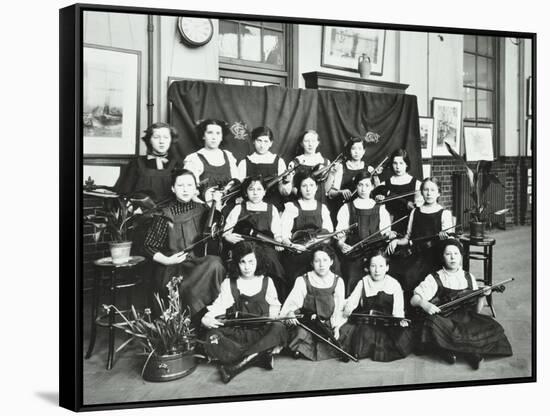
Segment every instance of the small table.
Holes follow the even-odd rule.
[[[109,311],[98,316],[99,293],[102,282],[108,280],[109,288],[109,302],[118,308],[116,296],[119,289],[131,289],[141,282],[137,274],[132,275],[128,272],[134,269],[146,259],[141,256],[131,256],[127,262],[120,264],[114,264],[111,257],[105,257],[94,261],[94,266],[99,269],[94,279],[93,294],[91,317],[91,334],[87,352],[85,358],[88,359],[92,355],[95,344],[97,326],[106,327],[109,329],[109,340],[107,364],[107,370],[112,369],[114,354],[115,328],[116,313],[113,307]],[[109,272],[110,279],[103,279],[103,272]],[[131,305],[131,290],[128,294],[128,304]],[[125,272],[125,279],[121,279],[121,272]]]
[[[481,281],[486,285],[492,285],[493,283],[492,275],[493,265],[493,247],[496,243],[496,239],[489,237],[485,237],[481,240],[477,239],[473,239],[467,235],[460,236],[460,242],[464,245],[463,267],[465,271],[469,271],[470,267],[470,259],[479,260],[483,261],[483,279],[477,279]],[[495,311],[493,304],[492,296],[491,294],[487,296],[487,303],[491,310],[493,317],[497,317]],[[471,250],[471,246],[480,248],[480,250]]]

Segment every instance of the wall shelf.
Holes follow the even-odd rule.
[[[351,90],[367,92],[404,94],[409,85],[405,84],[369,79],[365,79],[357,77],[315,71],[301,74],[305,81],[306,88],[313,89],[344,90]]]

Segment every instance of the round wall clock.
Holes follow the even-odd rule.
[[[178,28],[182,37],[182,41],[189,46],[193,47],[197,47],[205,45],[211,40],[213,33],[213,24],[211,19],[203,18],[179,17],[178,22]]]

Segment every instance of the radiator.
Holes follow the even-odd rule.
[[[456,217],[456,224],[463,224],[464,228],[467,228],[470,220],[470,214],[463,212],[470,207],[472,203],[470,192],[470,185],[466,173],[456,173],[452,175],[453,212]],[[488,188],[485,194],[485,198],[489,203],[488,208],[489,212],[494,212],[505,208],[505,188],[497,184],[491,183]],[[498,224],[500,227],[505,228],[505,215],[496,216],[492,214],[488,216],[488,226],[490,227],[494,224]],[[498,172],[496,175],[502,184],[505,184],[505,172]]]

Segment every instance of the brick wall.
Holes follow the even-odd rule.
[[[493,162],[492,171],[496,173],[505,173],[505,204],[510,210],[506,215],[506,223],[511,223],[515,224],[524,223],[530,223],[531,219],[531,212],[530,207],[525,206],[525,199],[521,196],[524,191],[523,187],[526,186],[525,168],[526,169],[531,167],[531,158],[509,157],[501,157],[497,161]],[[429,161],[431,168],[431,175],[437,177],[440,182],[440,191],[441,195],[439,202],[445,207],[449,209],[453,208],[452,193],[452,174],[464,172],[463,165],[451,157],[438,157]],[[472,163],[470,167],[475,168],[475,163]],[[427,164],[425,160],[423,164]]]

